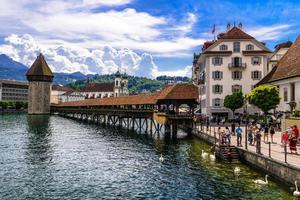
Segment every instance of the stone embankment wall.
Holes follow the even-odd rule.
[[[293,185],[296,179],[299,183],[300,181],[300,167],[298,167],[281,162],[268,157],[263,155],[256,154],[256,153],[245,150],[246,149],[237,148],[240,155],[241,161],[250,165],[253,167],[266,173],[282,182],[283,182],[289,185]],[[193,130],[193,134],[198,137],[211,144],[214,144],[215,140],[214,137],[205,133],[201,133],[195,130]]]

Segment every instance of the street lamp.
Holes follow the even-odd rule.
[[[247,149],[248,141],[248,131],[247,133],[248,119],[247,106],[247,102],[245,99],[245,108],[244,106],[245,110],[244,108],[245,123],[245,149]]]

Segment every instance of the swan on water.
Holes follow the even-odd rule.
[[[159,159],[160,162],[164,162],[164,156],[163,158],[162,153]]]
[[[295,186],[296,190],[293,192],[293,196],[300,197],[300,191],[298,189],[297,181],[295,181]]]
[[[268,183],[268,179],[267,181],[268,175],[265,175],[265,181],[259,179],[255,180],[254,179],[254,183],[262,185],[267,185]]]
[[[208,153],[204,152],[204,150],[202,150],[202,154],[201,155],[203,159],[204,157],[204,159],[208,157]]]
[[[239,175],[241,170],[240,169],[239,167],[235,167],[234,170],[234,174],[238,176]]]
[[[216,157],[215,156],[215,152],[212,154],[210,154],[210,159],[211,161],[215,161]]]

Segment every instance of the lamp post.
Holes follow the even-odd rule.
[[[247,149],[248,141],[248,134],[247,130],[248,126],[247,128],[248,124],[248,119],[247,106],[247,102],[245,99],[245,111],[244,109],[245,113],[244,111],[245,117],[245,149]]]

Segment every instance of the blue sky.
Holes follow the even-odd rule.
[[[59,46],[69,47],[73,49],[86,49],[91,50],[100,49],[104,46],[110,46],[116,49],[128,48],[139,55],[147,53],[154,59],[156,74],[187,74],[192,61],[193,52],[199,52],[203,42],[212,39],[211,28],[215,23],[217,33],[224,31],[227,23],[242,22],[244,30],[261,41],[265,41],[271,50],[275,44],[288,40],[294,41],[300,33],[300,1],[260,0],[242,1],[234,0],[230,1],[222,0],[105,0],[67,0],[63,1],[55,0],[50,1],[32,0],[0,0],[1,5],[0,10],[0,52],[4,53],[9,52],[11,56],[15,53],[12,48],[19,48],[21,42],[22,48],[14,58],[21,61],[25,59],[24,54],[33,49],[49,49]],[[69,61],[63,65],[78,65],[78,67],[68,68],[69,72],[83,69],[80,63]],[[29,34],[33,39],[25,42],[20,37],[25,34]],[[137,70],[135,65],[125,69],[130,70]],[[7,38],[13,34],[20,36]],[[29,48],[30,44],[34,47]]]

